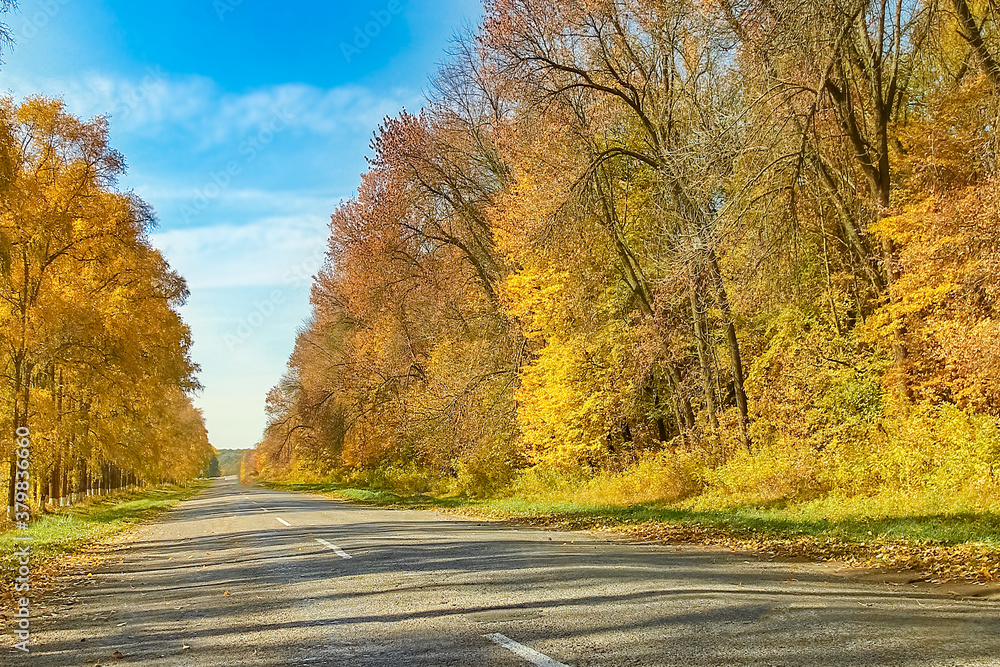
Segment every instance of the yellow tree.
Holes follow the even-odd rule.
[[[741,433],[746,440],[749,415],[744,387],[745,369],[723,256],[731,234],[723,212],[726,202],[725,181],[734,161],[727,116],[732,81],[725,75],[726,47],[709,12],[697,3],[666,4],[653,2],[496,0],[488,8],[483,40],[495,54],[497,75],[508,79],[528,107],[552,109],[576,130],[577,151],[585,158],[584,190],[616,250],[615,260],[633,287],[638,307],[647,306],[652,315],[653,283],[668,275],[688,283],[690,340],[696,346],[708,422],[715,427],[720,403],[711,324],[717,324],[728,363],[727,375]],[[656,234],[646,238],[649,255],[624,230],[637,228],[636,212],[657,224]],[[627,208],[625,193],[645,189],[645,206]],[[710,308],[719,314],[713,321],[705,316]]]
[[[176,387],[190,386],[194,369],[186,357],[189,335],[170,307],[184,291],[183,284],[149,246],[145,236],[153,221],[151,210],[135,196],[112,189],[124,166],[124,158],[108,144],[106,119],[82,121],[67,113],[60,101],[35,96],[16,106],[10,98],[0,101],[0,266],[4,288],[0,294],[0,368],[6,380],[8,404],[4,420],[9,429],[30,428],[38,441],[51,446],[39,456],[60,479],[59,497],[67,491],[67,469],[81,458],[73,453],[74,444],[88,439],[85,416],[98,399],[106,401],[111,394],[101,392],[126,379],[134,388],[146,376],[167,378]],[[140,333],[131,339],[119,332]],[[129,405],[127,397],[116,408]],[[13,500],[13,474],[9,496]]]

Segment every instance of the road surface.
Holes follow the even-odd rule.
[[[223,479],[206,492],[178,506],[159,521],[140,528],[112,561],[35,609],[31,656],[8,653],[0,664],[62,667],[123,665],[213,667],[313,665],[385,666],[666,665],[1000,665],[1000,601],[951,599],[914,586],[867,583],[832,575],[825,566],[771,562],[746,555],[690,546],[631,544],[594,534],[522,528],[428,511],[403,511],[356,506],[308,495],[245,488]]]

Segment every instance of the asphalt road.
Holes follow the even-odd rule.
[[[876,584],[835,576],[825,566],[772,562],[716,549],[624,543],[595,534],[520,528],[427,511],[400,511],[354,506],[307,495],[242,488],[232,481],[220,481],[205,493],[176,507],[162,520],[141,528],[111,563],[35,609],[31,655],[0,653],[0,664],[62,667],[127,664],[200,667],[314,665],[386,666],[401,665],[790,665],[1000,665],[1000,601],[951,599],[908,584]]]

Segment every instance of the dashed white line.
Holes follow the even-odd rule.
[[[244,493],[243,496],[247,501],[252,503],[258,507],[261,511],[266,512],[270,512],[270,510],[262,506],[256,501],[251,498],[247,497]]]
[[[328,548],[332,550],[343,559],[350,559],[353,557],[347,553],[337,546],[325,540],[320,538],[316,538],[316,541]]]
[[[290,526],[292,525],[280,517],[276,517],[277,521],[281,523],[286,526]]]
[[[549,657],[517,642],[499,633],[483,635],[491,641],[512,652],[538,667],[569,667],[566,665],[556,661]]]

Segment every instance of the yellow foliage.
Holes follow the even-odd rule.
[[[518,497],[553,502],[563,501],[602,504],[629,505],[639,503],[669,503],[682,500],[700,492],[704,485],[702,477],[714,462],[702,452],[680,449],[646,456],[624,470],[618,473],[574,466],[562,466],[545,463],[525,470],[512,485],[510,492]]]

